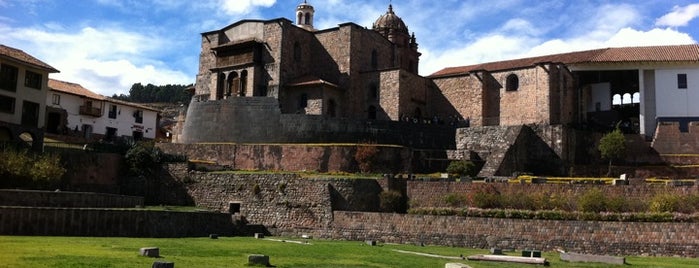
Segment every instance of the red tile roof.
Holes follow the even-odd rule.
[[[4,57],[23,63],[30,65],[36,68],[42,69],[47,71],[50,73],[58,73],[59,71],[51,66],[24,52],[24,51],[14,48],[3,45],[0,44],[0,57]]]
[[[497,71],[524,68],[544,63],[557,63],[570,64],[593,63],[656,62],[699,62],[699,44],[692,44],[690,45],[656,46],[638,47],[632,47],[610,48],[591,50],[518,59],[455,67],[448,67],[432,74],[428,77],[437,77],[469,73],[469,72],[482,70],[491,71]]]
[[[97,100],[104,100],[105,98],[104,96],[93,92],[85,88],[78,84],[53,79],[49,79],[48,83],[49,89],[57,91],[67,93],[75,95],[82,96]]]

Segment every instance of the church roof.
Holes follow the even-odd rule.
[[[35,67],[41,69],[45,70],[51,73],[58,73],[59,71],[53,67],[34,57],[30,55],[19,49],[18,49],[3,45],[0,45],[0,56],[9,58]]]
[[[376,20],[373,25],[373,30],[380,31],[378,32],[383,32],[387,30],[394,30],[402,33],[409,34],[408,28],[407,27],[401,18],[396,15],[393,11],[392,5],[389,5],[387,12]]]
[[[645,62],[699,62],[699,44],[691,44],[689,45],[649,46],[641,47],[631,47],[609,48],[582,51],[525,58],[485,63],[466,66],[452,67],[445,68],[430,75],[430,77],[436,77],[463,74],[475,71],[499,71],[525,68],[544,63],[580,64],[589,63],[622,63]]]

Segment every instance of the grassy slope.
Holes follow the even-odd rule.
[[[406,245],[382,245],[373,247],[360,242],[309,240],[310,244],[287,243],[243,237],[223,237],[217,240],[205,238],[157,239],[151,238],[104,238],[82,237],[40,237],[0,236],[0,267],[150,267],[155,260],[173,261],[177,267],[246,267],[248,254],[264,254],[270,256],[270,262],[277,267],[443,267],[446,262],[457,262],[452,260],[406,254],[393,251],[397,249],[450,256],[485,254],[485,250],[429,246],[425,247]],[[651,258],[631,257],[626,259],[632,267],[699,267],[699,259],[667,258]],[[546,253],[544,257],[550,260],[552,267],[605,267],[604,265],[582,264],[574,264],[559,262],[557,253]],[[156,259],[139,256],[138,252],[140,247],[159,247],[162,258]],[[460,261],[475,267],[518,267],[522,265],[480,262]]]

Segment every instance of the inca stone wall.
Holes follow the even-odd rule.
[[[654,140],[651,146],[658,152],[661,154],[697,154],[699,151],[699,118],[697,121],[691,122],[686,122],[687,126],[687,131],[683,133],[680,129],[680,122],[659,122],[656,128]]]
[[[71,192],[61,191],[55,192],[27,190],[10,190],[4,189],[0,191],[0,206],[17,206],[40,207],[80,207],[103,208],[133,208],[139,206],[143,206],[144,202],[143,197],[96,193],[82,192]]]
[[[492,218],[476,218],[452,216],[406,215],[397,214],[335,211],[333,215],[333,222],[330,228],[317,231],[316,236],[325,238],[355,240],[376,240],[393,243],[430,244],[482,248],[537,249],[547,251],[552,251],[558,248],[574,252],[607,255],[649,255],[695,257],[699,257],[699,238],[696,234],[699,230],[699,225],[695,223],[659,223],[625,222],[574,221],[528,220]]]

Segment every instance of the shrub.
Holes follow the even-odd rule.
[[[477,175],[477,171],[476,166],[473,162],[464,160],[460,161],[453,161],[448,165],[447,170],[446,168],[447,173],[454,174],[461,176],[470,176],[472,177]]]
[[[502,204],[500,196],[500,192],[493,185],[486,184],[472,192],[472,194],[469,199],[471,205],[480,208],[502,208]]]
[[[253,194],[257,195],[261,192],[261,188],[258,183],[254,184],[252,190]]]
[[[659,213],[664,212],[675,212],[679,210],[681,202],[682,201],[680,197],[669,193],[661,193],[654,196],[651,200],[649,206],[649,211]]]
[[[372,171],[374,167],[375,163],[377,159],[377,155],[379,151],[378,147],[372,143],[362,144],[358,145],[354,157],[358,164],[359,168],[362,173],[368,173]]]
[[[611,175],[612,163],[613,160],[620,159],[624,157],[626,149],[625,144],[625,137],[621,131],[618,127],[613,131],[604,135],[600,140],[598,148],[601,154],[601,157],[609,160],[608,172],[607,175]]]
[[[159,148],[155,147],[153,142],[137,142],[125,153],[125,159],[127,166],[129,175],[135,175],[146,176],[152,174],[161,162],[161,157],[162,153]]]
[[[379,194],[380,202],[380,207],[382,211],[387,212],[405,212],[405,208],[403,200],[403,196],[400,192],[396,191],[384,191]]]
[[[60,179],[66,171],[66,169],[62,167],[60,162],[61,160],[59,156],[50,154],[43,154],[37,158],[31,166],[30,174],[32,179],[36,182],[43,183],[60,180]]]
[[[459,207],[463,206],[467,203],[468,199],[465,195],[456,193],[450,193],[445,196],[444,195],[443,201],[448,205],[454,207]]]
[[[607,203],[606,198],[602,192],[602,191],[596,188],[592,188],[578,198],[577,203],[579,211],[586,212],[594,212],[598,213],[599,212],[606,211],[607,207]]]
[[[61,164],[61,159],[58,155],[46,154],[34,154],[25,150],[15,150],[7,148],[0,152],[0,176],[3,180],[0,185],[7,187],[18,187],[41,188],[54,187],[60,180],[66,171]]]

